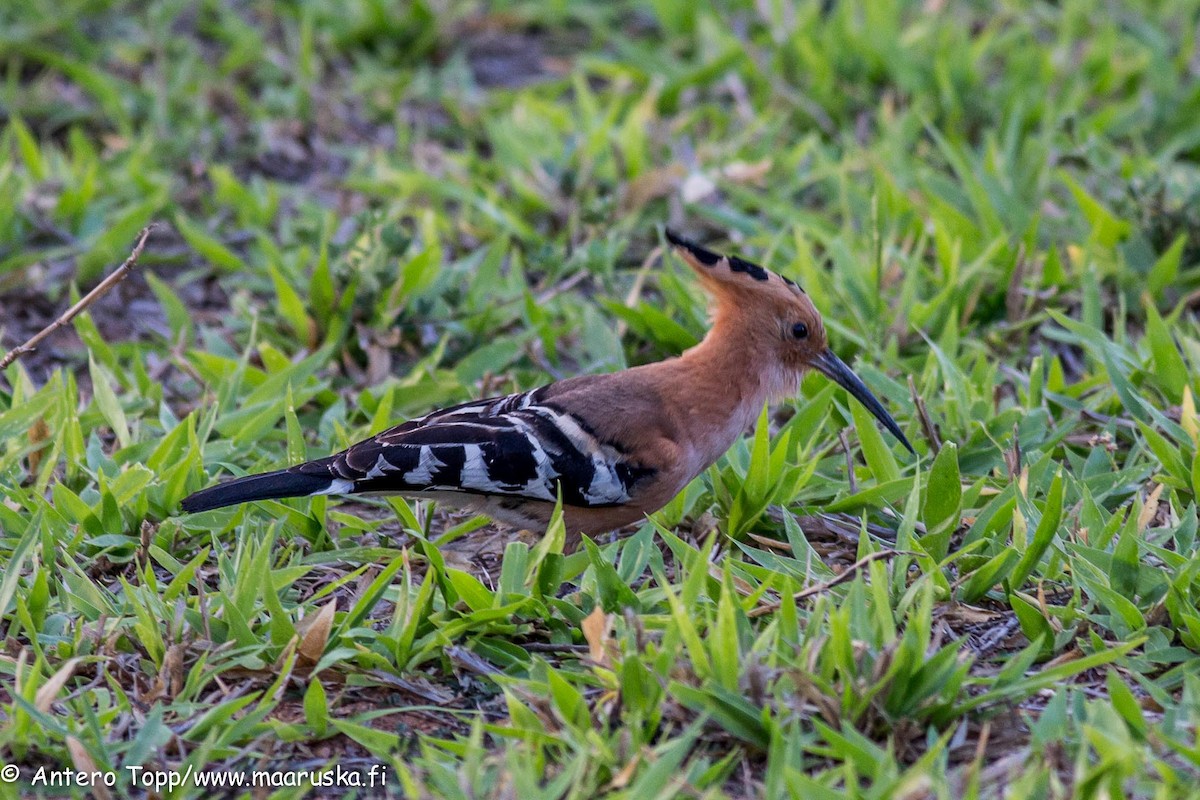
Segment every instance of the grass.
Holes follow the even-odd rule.
[[[1200,185],[1195,2],[811,3],[433,3],[210,3],[32,0],[0,9],[0,339],[7,350],[40,329],[124,258],[142,225],[160,220],[135,276],[2,375],[0,400],[0,759],[30,781],[41,767],[113,774],[97,795],[208,796],[208,788],[150,786],[149,773],[386,769],[387,792],[406,797],[1174,798],[1200,794],[1200,543],[1197,539]],[[914,460],[820,375],[647,524],[563,554],[561,525],[522,538],[442,508],[390,499],[277,501],[189,517],[174,516],[181,498],[214,479],[324,455],[389,424],[443,404],[671,356],[704,335],[704,301],[683,266],[657,254],[662,223],[774,267],[803,284],[826,317],[834,347],[884,399],[922,455]],[[0,796],[86,794],[89,788],[0,784]],[[335,792],[305,785],[258,790],[281,798]]]

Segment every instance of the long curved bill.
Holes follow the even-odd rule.
[[[813,362],[813,366],[845,389],[868,409],[885,428],[890,432],[911,452],[915,455],[915,451],[895,421],[868,388],[854,372],[830,350],[826,349]]]

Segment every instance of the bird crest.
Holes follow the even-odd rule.
[[[759,292],[776,290],[781,287],[792,297],[805,295],[802,287],[794,281],[759,265],[736,256],[716,253],[680,235],[668,228],[664,231],[666,239],[697,274],[705,285],[718,292],[723,288],[738,290],[753,289]]]

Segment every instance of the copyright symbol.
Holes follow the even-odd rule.
[[[9,764],[0,768],[0,780],[6,783],[13,783],[17,781],[20,776],[20,769],[15,765]]]

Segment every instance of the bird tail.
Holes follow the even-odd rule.
[[[312,475],[284,469],[235,479],[195,492],[181,502],[184,513],[194,513],[252,501],[307,496],[338,491],[334,483],[349,483],[345,481],[339,481],[331,475]]]

